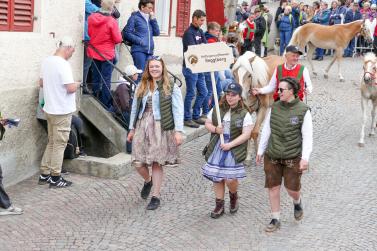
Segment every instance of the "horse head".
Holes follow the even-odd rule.
[[[376,21],[370,22],[370,20],[368,19],[364,19],[361,25],[361,27],[360,34],[366,39],[368,43],[372,43],[373,41],[373,37],[374,29],[376,25]]]
[[[377,68],[376,66],[377,62],[377,58],[374,53],[368,53],[364,56],[364,60],[363,71],[364,71],[363,75],[363,79],[365,83],[369,83],[376,80]]]

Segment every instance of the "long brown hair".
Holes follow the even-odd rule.
[[[148,91],[148,90],[153,91],[155,88],[153,79],[149,71],[149,66],[151,61],[157,61],[161,62],[162,68],[162,79],[161,79],[163,87],[164,92],[166,96],[169,96],[171,91],[171,87],[167,71],[166,66],[163,60],[159,57],[153,57],[149,60],[148,60],[144,70],[140,84],[138,90],[136,94],[136,97],[141,98],[145,96]]]

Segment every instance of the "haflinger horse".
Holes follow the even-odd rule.
[[[248,51],[238,58],[232,69],[233,74],[236,82],[240,83],[243,87],[243,91],[242,96],[252,113],[257,111],[257,118],[251,136],[256,148],[261,125],[263,123],[267,110],[273,104],[273,93],[269,94],[254,96],[251,93],[252,88],[260,88],[268,85],[274,71],[277,66],[284,63],[285,61],[284,57],[273,55],[263,58],[261,58],[253,52]],[[250,149],[250,145],[249,143],[248,156],[251,156]]]
[[[338,76],[340,81],[344,81],[344,78],[341,73],[341,66],[340,64],[343,57],[343,51],[348,45],[351,39],[352,39],[359,33],[369,42],[373,41],[373,34],[375,23],[368,20],[358,20],[353,22],[345,24],[340,24],[328,26],[312,23],[306,24],[296,29],[291,38],[290,44],[298,46],[303,50],[305,46],[308,46],[307,58],[312,69],[313,74],[317,76],[312,62],[312,58],[315,48],[334,49],[335,53],[334,57],[325,71],[324,77],[328,79],[328,72],[336,60],[338,64]]]
[[[364,56],[363,76],[361,82],[361,86],[360,88],[361,92],[361,96],[362,120],[362,124],[359,143],[357,144],[362,148],[365,144],[364,138],[365,136],[365,129],[367,118],[367,113],[368,101],[371,100],[373,106],[371,113],[372,120],[370,136],[375,135],[376,125],[376,119],[377,97],[377,58],[374,53],[369,53]]]

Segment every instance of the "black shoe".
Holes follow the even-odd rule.
[[[313,60],[318,60],[318,58],[320,57],[316,56],[311,59]]]
[[[44,185],[50,183],[51,177],[50,175],[46,175],[40,174],[38,182],[39,185]]]
[[[152,186],[153,186],[152,179],[151,180],[151,181],[147,183],[145,181],[143,187],[141,191],[141,196],[143,199],[147,199],[150,193]]]
[[[193,122],[197,123],[195,124],[204,125],[205,123],[205,119],[199,118],[197,119],[193,119]]]
[[[319,57],[317,57],[319,58],[315,60],[319,61],[323,61],[323,56]]]
[[[279,229],[281,225],[280,221],[276,219],[272,219],[270,223],[266,226],[265,231],[268,232],[273,232]]]
[[[151,200],[146,209],[149,210],[154,210],[158,208],[160,204],[160,199],[154,196],[152,196]]]
[[[186,120],[188,121],[184,121],[184,126],[190,127],[193,128],[199,128],[200,126],[200,125],[191,120]]]
[[[299,221],[300,220],[303,218],[303,209],[301,201],[301,199],[299,204],[294,204],[294,216],[295,220]]]
[[[53,177],[51,177],[50,182],[49,188],[61,188],[68,187],[72,185],[72,182],[65,180],[63,177],[59,176],[58,180],[54,181]]]

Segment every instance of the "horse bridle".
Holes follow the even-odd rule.
[[[375,64],[377,63],[372,60],[368,60],[364,62],[363,71],[364,69],[363,79],[365,83],[365,84],[370,85],[377,85],[376,78],[377,69],[375,65],[373,68],[373,72],[366,71],[366,69],[365,65],[369,64],[370,63]],[[371,75],[371,79],[369,81],[365,81],[365,76],[366,74],[370,74]]]

